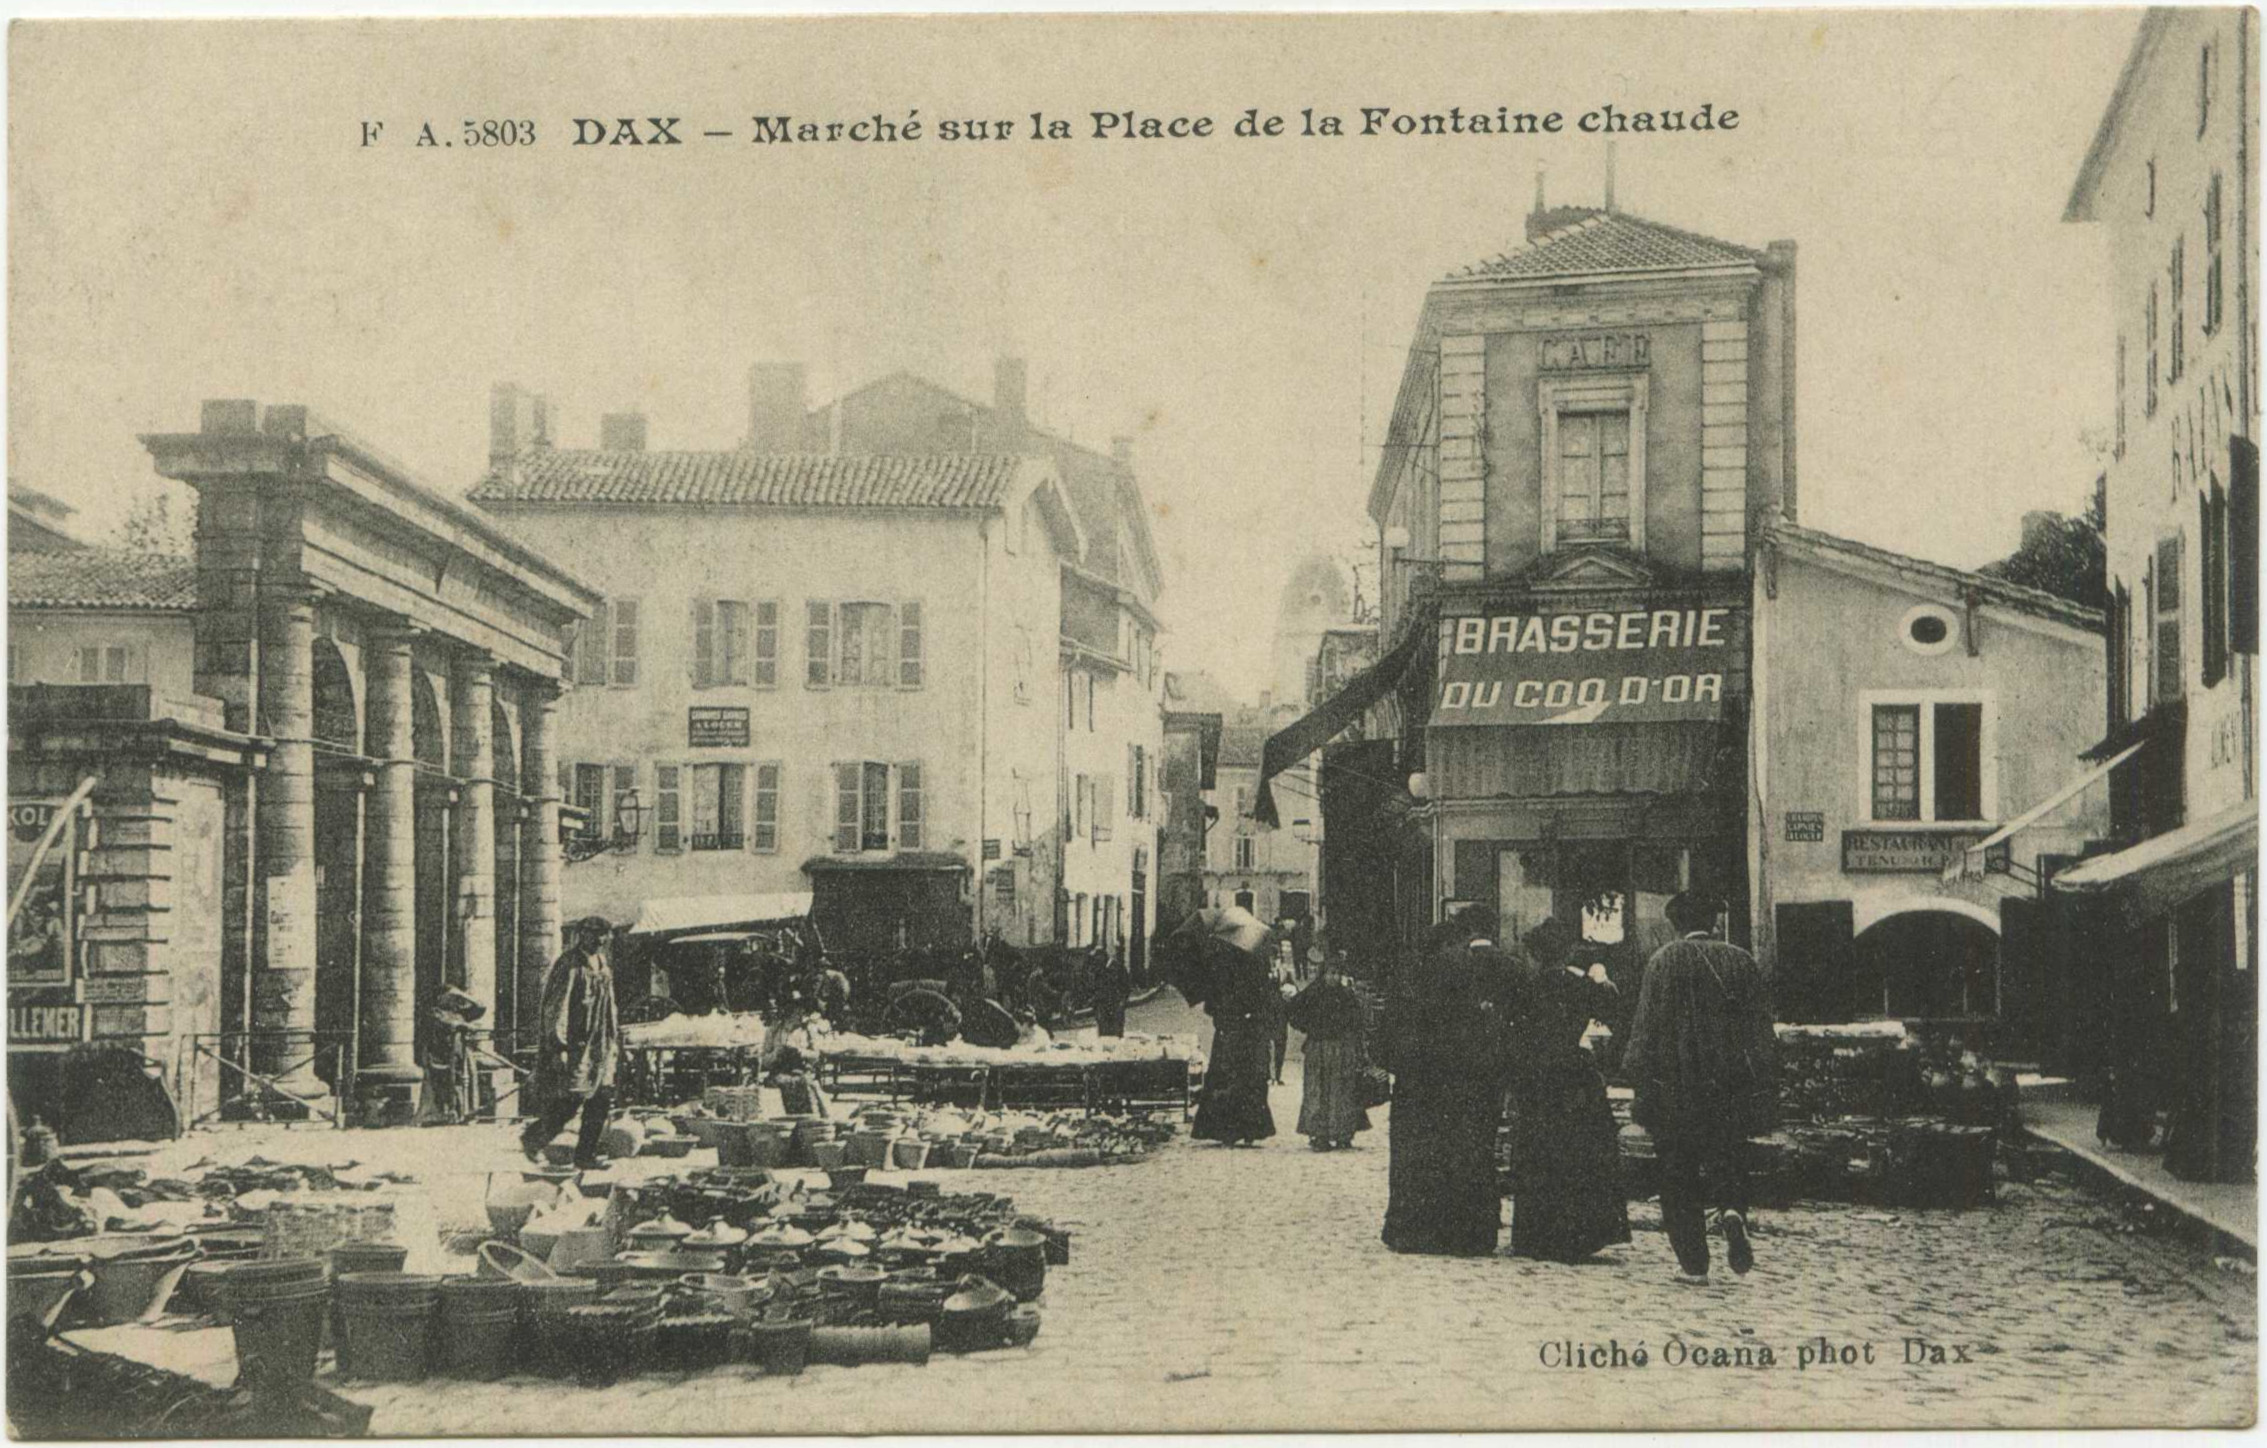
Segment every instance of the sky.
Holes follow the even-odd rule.
[[[2059,218],[2137,23],[2137,11],[2098,10],[612,21],[19,23],[10,36],[8,474],[71,503],[98,540],[162,488],[136,435],[193,429],[205,397],[305,403],[455,493],[485,468],[488,388],[511,379],[552,397],[565,445],[594,445],[601,412],[644,410],[653,447],[733,447],[745,432],[744,372],[753,361],[804,360],[816,402],[902,367],[985,398],[995,356],[1026,358],[1036,420],[1097,446],[1130,435],[1165,569],[1169,665],[1206,671],[1246,698],[1265,688],[1273,602],[1298,558],[1373,546],[1365,506],[1386,418],[1427,285],[1518,242],[1541,168],[1552,205],[1598,202],[1605,148],[1590,136],[1299,137],[1300,114],[1446,110],[1733,109],[1735,130],[1619,138],[1614,165],[1621,210],[1748,245],[1797,241],[1799,469],[1804,522],[1962,567],[2009,552],[2025,510],[2081,503],[2110,410],[2112,353],[2103,238]],[[751,116],[905,121],[918,111],[920,142],[754,145]],[[685,147],[572,147],[573,118],[684,116]],[[1215,118],[1212,138],[1093,140],[1091,112]],[[420,124],[461,139],[465,118],[534,121],[534,147],[413,148]],[[941,142],[941,121],[1016,118],[1013,140]],[[1287,118],[1281,138],[1229,135],[1246,108]],[[1071,141],[1029,139],[1032,111],[1072,122]]]

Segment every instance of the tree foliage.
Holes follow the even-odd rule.
[[[2023,543],[2012,555],[1977,570],[1986,576],[2046,591],[2093,609],[2106,608],[2107,594],[2103,504],[2098,493],[2078,515],[2046,514],[2037,527],[2027,526]]]
[[[132,507],[116,533],[117,547],[133,553],[187,556],[193,552],[196,521],[196,499],[192,493],[184,506],[177,509],[171,493],[161,492],[147,497]]]

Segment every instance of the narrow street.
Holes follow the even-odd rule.
[[[1824,1205],[1761,1215],[1755,1273],[1697,1288],[1678,1284],[1650,1202],[1631,1205],[1635,1241],[1585,1266],[1397,1257],[1377,1241],[1388,1186],[1386,1112],[1351,1154],[1314,1154],[1296,1134],[1297,1057],[1272,1099],[1279,1135],[1255,1149],[1180,1142],[1137,1167],[935,1175],[997,1192],[1074,1230],[1073,1263],[1050,1273],[1043,1332],[1030,1350],[934,1359],[926,1368],[817,1368],[788,1381],[727,1369],[702,1375],[696,1392],[668,1373],[586,1392],[531,1380],[349,1388],[378,1409],[373,1429],[383,1435],[738,1432],[1109,1431],[1527,1428],[1931,1427],[1947,1419],[1994,1426],[2236,1423],[2251,1416],[2256,1357],[2254,1281],[2175,1242],[2122,1233],[2110,1203],[2059,1177],[2001,1188],[1998,1208],[1974,1213],[1875,1211]],[[517,1165],[505,1127],[423,1131],[215,1133],[168,1147],[150,1168],[255,1154],[326,1162],[350,1157],[420,1175],[444,1230],[477,1225],[485,1173]],[[221,1382],[234,1376],[227,1331],[171,1331],[165,1360]],[[1134,1011],[1132,1030],[1200,1032],[1202,1020],[1169,992]],[[1646,1367],[1562,1367],[1563,1345],[1647,1356]],[[124,1351],[160,1327],[81,1334],[87,1344]],[[1770,1366],[1709,1366],[1716,1354],[1756,1363],[1768,1347]],[[1821,1339],[1845,1365],[1809,1362]],[[638,1176],[676,1164],[638,1161]]]

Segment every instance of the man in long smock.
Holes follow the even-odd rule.
[[[539,1114],[522,1135],[521,1148],[531,1161],[579,1111],[581,1118],[574,1161],[577,1168],[592,1169],[602,1165],[597,1152],[612,1106],[622,1040],[612,973],[604,945],[612,927],[602,917],[588,917],[570,926],[571,944],[550,969],[538,1022],[541,1035],[534,1085]]]

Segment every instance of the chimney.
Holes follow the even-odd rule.
[[[1547,210],[1546,197],[1546,173],[1544,167],[1538,166],[1535,175],[1535,199],[1531,215],[1540,216]]]
[[[803,451],[807,401],[806,368],[801,362],[759,362],[750,367],[748,374],[749,414],[748,447],[754,452],[778,454]]]
[[[600,429],[600,446],[603,451],[644,452],[646,445],[647,425],[645,415],[637,412],[603,414]]]
[[[1110,450],[1113,460],[1128,469],[1132,468],[1134,452],[1134,440],[1128,436],[1113,436],[1110,441]]]
[[[1027,365],[1023,358],[1001,357],[995,361],[994,374],[993,420],[995,433],[994,445],[999,451],[1012,452],[1021,451],[1028,426],[1027,403]]]
[[[539,416],[539,400],[515,383],[503,382],[492,386],[490,408],[490,465],[493,470],[505,467],[522,452],[536,444],[542,432]]]
[[[1605,146],[1603,197],[1603,209],[1610,214],[1615,210],[1616,142],[1608,140]]]
[[[247,399],[221,399],[202,402],[200,432],[207,434],[254,433],[258,431],[259,408],[256,401]]]

